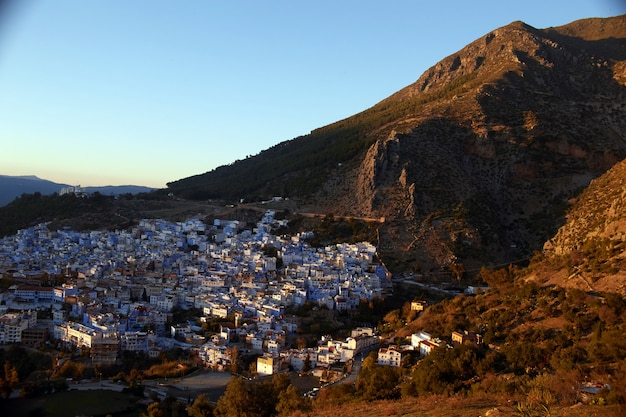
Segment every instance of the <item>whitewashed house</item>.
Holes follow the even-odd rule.
[[[257,358],[257,374],[260,376],[264,376],[273,375],[279,372],[281,367],[281,360],[279,356],[266,355],[261,357]]]
[[[401,364],[402,358],[402,354],[395,346],[389,346],[391,347],[383,348],[379,349],[378,354],[378,358],[377,362],[379,365],[399,367]]]

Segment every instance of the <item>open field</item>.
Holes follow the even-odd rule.
[[[198,370],[187,376],[179,379],[164,379],[145,381],[143,383],[146,387],[146,393],[153,392],[157,393],[159,397],[172,396],[182,401],[187,401],[192,400],[200,394],[205,394],[212,402],[217,402],[224,393],[229,382],[234,376],[227,372],[217,372],[205,370]],[[315,387],[319,387],[319,383],[318,379],[309,375],[300,376],[292,371],[289,375],[292,384],[298,388],[301,392],[305,392],[309,391]],[[269,376],[267,377],[262,377],[258,380],[273,378]]]
[[[181,400],[186,400],[193,399],[200,394],[206,394],[211,401],[216,402],[221,396],[225,392],[226,386],[232,377],[231,373],[214,372],[203,370],[199,370],[183,378],[151,380],[143,382],[146,387],[146,393],[153,392],[157,393],[161,397],[172,396]]]

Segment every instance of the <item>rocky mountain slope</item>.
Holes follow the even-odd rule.
[[[567,216],[567,221],[559,230],[557,234],[545,244],[543,253],[545,257],[538,267],[534,268],[530,277],[567,287],[575,287],[583,290],[610,291],[626,294],[626,160],[617,164],[606,173],[593,181],[579,196],[572,200],[572,204]]]
[[[275,147],[254,157],[202,175],[168,184],[171,192],[191,198],[226,197],[216,184],[229,184],[230,196],[285,195],[300,203],[299,210],[350,216],[384,217],[379,243],[383,257],[391,267],[412,267],[426,272],[461,263],[469,269],[485,264],[499,264],[527,258],[554,234],[563,221],[567,202],[601,174],[626,157],[626,15],[612,18],[582,20],[560,27],[539,30],[518,21],[489,33],[431,67],[415,83],[359,114]]]
[[[584,243],[593,240],[603,240],[607,239],[618,242],[626,241],[626,159],[617,164],[600,177],[592,181],[590,185],[576,198],[572,202],[572,206],[567,215],[567,222],[550,241],[545,244],[544,248],[546,255],[551,256],[563,255],[574,251],[583,249]]]

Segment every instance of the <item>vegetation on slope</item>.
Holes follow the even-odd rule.
[[[12,234],[21,229],[33,226],[39,223],[62,220],[84,216],[86,221],[84,225],[85,229],[100,227],[100,221],[96,220],[98,216],[108,211],[109,207],[113,204],[114,198],[97,194],[89,198],[84,198],[71,194],[61,196],[57,194],[45,195],[38,193],[24,194],[7,205],[0,208],[0,236]],[[122,224],[125,219],[118,217],[115,223]],[[108,217],[114,213],[106,213]]]
[[[441,347],[417,362],[403,361],[403,368],[396,370],[369,364],[376,372],[366,371],[360,375],[354,388],[338,386],[322,391],[315,404],[321,409],[317,416],[329,415],[341,404],[378,399],[392,400],[417,397],[422,404],[430,404],[440,416],[442,411],[433,403],[445,404],[460,398],[479,404],[486,400],[490,405],[482,410],[495,408],[519,415],[561,415],[574,415],[570,408],[586,398],[580,387],[586,382],[601,383],[605,388],[585,399],[593,405],[614,405],[599,412],[619,415],[626,403],[626,342],[622,339],[626,327],[626,302],[622,296],[614,293],[590,294],[580,290],[555,287],[541,287],[518,277],[514,285],[511,280],[513,275],[521,275],[521,271],[509,270],[491,271],[484,269],[481,275],[494,287],[490,291],[474,296],[461,296],[445,300],[430,307],[418,318],[397,331],[395,340],[399,341],[413,333],[424,330],[444,340],[449,340],[451,332],[466,330],[483,333],[485,346],[459,345],[452,348]],[[377,405],[380,413],[403,408],[403,415],[410,415],[418,409],[394,401]],[[388,314],[384,320],[403,322],[406,318],[401,315]],[[391,374],[386,377],[378,374],[385,369]],[[457,415],[464,415],[462,410],[456,410]]]
[[[97,192],[87,196],[78,196],[71,194],[59,196],[58,194],[44,195],[39,193],[29,194],[24,194],[7,205],[0,208],[0,237],[14,234],[19,230],[34,226],[40,223],[49,223],[50,230],[56,230],[67,226],[75,231],[113,229],[124,229],[134,225],[142,218],[157,218],[183,220],[190,216],[196,216],[200,213],[213,212],[214,206],[193,202],[179,201],[153,193],[146,193],[134,195],[126,194],[115,197],[101,194]]]
[[[417,121],[440,116],[437,112],[462,114],[470,108],[466,100],[455,100],[470,92],[482,89],[487,96],[494,95],[507,100],[507,95],[524,96],[527,100],[538,91],[542,98],[578,94],[577,99],[582,104],[600,90],[610,86],[617,94],[618,88],[611,81],[611,70],[604,70],[615,60],[625,59],[622,53],[624,33],[620,17],[611,19],[588,19],[557,28],[538,30],[519,22],[501,28],[472,43],[462,50],[436,64],[420,77],[418,81],[361,113],[313,131],[309,134],[278,144],[260,153],[218,168],[206,173],[170,182],[168,191],[184,198],[195,199],[220,198],[235,200],[265,198],[277,195],[304,197],[316,191],[333,175],[342,174],[337,166],[357,163],[371,145],[393,129],[402,130],[416,125]],[[515,128],[520,111],[518,103],[498,107],[512,111],[513,118],[498,121]],[[589,60],[586,50],[592,50],[604,60],[597,67],[583,64]],[[494,116],[477,114],[475,106],[465,117],[478,121]],[[441,105],[447,102],[451,102],[443,111]],[[600,87],[598,77],[604,80]]]
[[[277,230],[276,234],[280,235],[283,231],[287,234],[293,235],[299,232],[315,232],[306,240],[314,247],[318,247],[341,243],[348,243],[352,244],[360,242],[367,242],[377,245],[378,241],[377,231],[379,224],[375,222],[369,222],[353,218],[348,218],[336,217],[331,214],[322,217],[318,216],[314,218],[307,218],[301,215],[295,214],[288,216],[289,220],[288,227],[284,230]]]
[[[304,197],[317,191],[333,175],[338,175],[343,164],[351,164],[362,157],[367,150],[379,137],[381,128],[414,115],[427,103],[450,98],[476,87],[475,74],[468,74],[453,81],[434,91],[403,99],[388,99],[354,116],[315,130],[308,135],[280,143],[258,154],[215,169],[207,173],[167,183],[168,192],[173,192],[179,197],[191,199],[204,199],[217,198],[236,200],[243,198],[254,201],[265,199],[276,195]]]

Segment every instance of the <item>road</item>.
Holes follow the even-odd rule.
[[[370,222],[385,223],[385,217],[374,217],[376,218],[371,217],[349,216],[345,216],[333,214],[326,213],[324,214],[320,213],[300,212],[293,212],[292,214],[310,218],[323,218],[330,215],[334,218],[348,220],[352,219]]]
[[[363,357],[363,353],[359,353],[354,360],[352,367],[352,371],[348,375],[341,379],[332,383],[327,384],[321,387],[322,389],[326,387],[339,385],[346,383],[351,384],[355,384],[357,378],[362,366]]]

